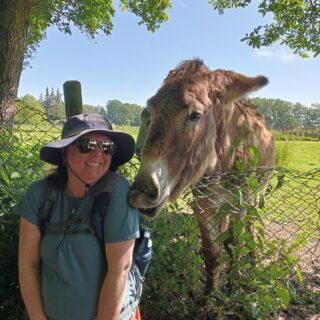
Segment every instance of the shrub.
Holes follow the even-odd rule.
[[[25,313],[19,290],[18,283],[17,256],[18,258],[18,234],[19,218],[13,212],[13,208],[26,187],[31,181],[42,173],[42,168],[38,160],[38,147],[31,144],[22,144],[18,138],[8,132],[1,132],[0,139],[1,152],[0,161],[0,183],[1,187],[0,192],[0,250],[2,257],[0,261],[0,318],[8,320],[27,319]]]

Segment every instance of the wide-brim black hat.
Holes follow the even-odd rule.
[[[40,151],[40,159],[55,165],[59,165],[63,163],[62,154],[62,150],[84,135],[91,132],[102,133],[111,139],[117,146],[115,154],[112,157],[110,168],[114,169],[126,163],[133,157],[135,149],[135,141],[131,135],[121,132],[113,131],[111,122],[105,117],[99,114],[92,114],[86,113],[70,117],[67,120],[63,127],[61,139],[53,142],[42,147]]]

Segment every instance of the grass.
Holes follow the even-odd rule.
[[[320,130],[314,130],[316,131],[306,133],[302,131],[294,131],[291,133],[282,133],[281,131],[277,130],[271,130],[271,131],[273,135],[276,140],[287,141],[319,141],[320,137]]]
[[[316,168],[320,168],[320,142],[314,141],[276,141],[276,166],[281,167],[288,169],[288,170],[301,171],[305,172]]]
[[[116,131],[124,132],[129,134],[133,136],[135,140],[137,139],[138,131],[139,131],[139,127],[129,126],[114,126],[113,130],[114,129]]]

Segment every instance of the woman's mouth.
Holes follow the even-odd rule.
[[[100,162],[89,162],[91,163],[86,163],[84,164],[88,167],[93,167],[94,168],[102,166],[102,163]]]

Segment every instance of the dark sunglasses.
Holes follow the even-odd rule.
[[[96,149],[98,145],[99,146],[100,150],[106,154],[114,155],[116,151],[117,147],[113,141],[105,140],[101,141],[97,141],[93,139],[82,139],[75,142],[75,143],[80,153],[88,153]]]

